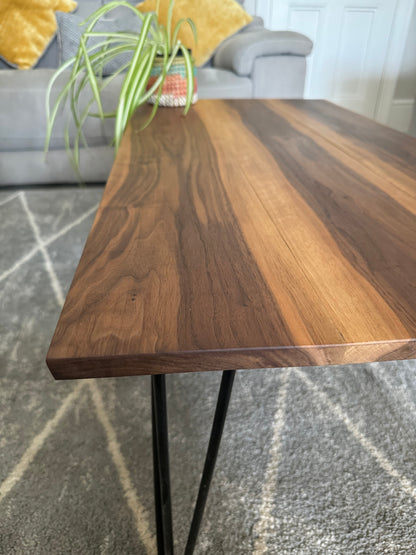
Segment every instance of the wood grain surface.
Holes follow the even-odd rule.
[[[198,102],[185,119],[180,109],[160,109],[150,128],[139,131],[147,110],[137,113],[126,131],[51,344],[46,361],[54,376],[61,379],[173,372],[335,364],[416,358],[416,140],[328,103],[321,101],[240,100],[232,101],[206,100]]]

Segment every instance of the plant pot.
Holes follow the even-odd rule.
[[[164,106],[177,107],[186,105],[186,98],[187,84],[185,64],[183,58],[178,57],[173,63],[169,71],[166,76],[162,89],[162,93],[159,100],[159,105]],[[162,72],[163,64],[163,57],[156,57],[147,86],[147,90],[151,87]],[[197,102],[197,89],[196,70],[194,67],[194,91],[192,103]],[[157,94],[153,94],[149,99],[149,103],[154,104],[157,99]]]

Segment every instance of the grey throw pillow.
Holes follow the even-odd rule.
[[[69,14],[62,12],[56,12],[56,18],[58,26],[58,40],[60,60],[60,64],[73,58],[77,53],[79,46],[81,37],[86,28],[86,25],[81,25],[83,18],[73,14]],[[130,31],[140,33],[141,25],[141,20],[132,13],[128,13],[122,17],[111,17],[111,11],[107,19],[102,18],[98,21],[93,30],[97,32],[105,32],[103,33]],[[102,75],[109,75],[114,73],[123,65],[128,63],[132,56],[132,52],[121,54],[105,65]],[[105,37],[90,37],[87,43],[88,47],[97,45],[105,39]]]
[[[254,31],[261,30],[259,29],[264,28],[264,20],[259,16],[255,16],[254,14],[252,21],[247,25],[240,30],[239,33]]]
[[[261,30],[264,26],[264,21],[261,17],[253,15],[253,20],[241,29],[234,35],[233,35],[224,41],[226,42],[233,39],[237,35],[242,33]],[[213,67],[213,63],[215,52],[211,57],[202,67],[203,68]],[[242,5],[243,1],[238,0]]]

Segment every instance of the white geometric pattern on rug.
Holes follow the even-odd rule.
[[[149,518],[146,511],[140,502],[131,480],[129,472],[119,446],[116,433],[111,423],[104,406],[101,394],[95,380],[87,380],[77,384],[72,392],[62,402],[53,418],[46,425],[35,437],[11,472],[0,485],[0,503],[19,482],[34,461],[37,454],[66,413],[68,408],[75,402],[83,388],[88,385],[97,416],[106,434],[108,450],[113,460],[128,505],[134,516],[139,537],[146,549],[147,553],[156,553],[155,536],[149,531],[148,524]],[[7,198],[1,202],[0,207],[17,198],[20,200],[34,235],[36,246],[0,275],[0,282],[8,277],[31,259],[38,251],[42,254],[52,289],[59,307],[62,308],[65,297],[46,247],[64,235],[92,214],[97,211],[98,203],[70,224],[46,239],[42,239],[34,217],[29,207],[25,193],[21,192]]]
[[[115,431],[107,415],[98,386],[95,380],[89,380],[88,385],[90,389],[97,416],[103,427],[106,434],[108,444],[107,446],[116,467],[126,500],[134,515],[138,532],[141,539],[149,551],[155,549],[154,539],[150,533],[147,525],[148,517],[138,498],[137,493],[134,488],[124,459],[120,449]],[[54,270],[52,262],[45,246],[40,236],[40,231],[28,206],[24,193],[21,193],[20,197],[36,240],[37,245],[42,253],[52,288],[59,306],[62,308],[64,303],[65,298],[61,286]]]

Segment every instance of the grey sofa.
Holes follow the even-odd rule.
[[[45,94],[48,83],[59,64],[59,53],[58,42],[55,38],[34,70],[14,70],[0,62],[0,185],[17,185],[75,183],[77,179],[66,153],[63,138],[65,115],[58,117],[52,138],[50,151],[45,158],[43,152],[46,128],[45,111]],[[312,49],[312,42],[302,35],[291,32],[269,31],[264,29],[260,18],[255,18],[252,24],[220,45],[210,63],[205,67],[199,68],[197,73],[199,98],[248,98],[252,97],[301,98],[303,94],[306,65],[305,58]],[[90,148],[81,150],[80,163],[82,177],[86,183],[106,182],[114,157],[113,149],[109,144],[112,136],[113,120],[107,120],[104,125],[93,117],[84,131]],[[105,102],[108,108],[115,105],[122,78],[120,75],[107,89]],[[80,0],[77,14],[83,17],[88,15],[100,5],[100,0]]]

